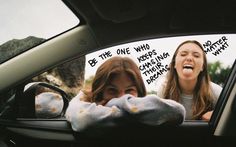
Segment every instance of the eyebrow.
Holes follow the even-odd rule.
[[[189,53],[189,51],[185,50],[181,51],[178,53]],[[191,52],[194,54],[198,53],[196,54],[202,54],[199,52],[195,51]]]
[[[192,52],[195,54],[202,54],[199,52]]]

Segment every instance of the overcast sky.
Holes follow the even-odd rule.
[[[28,36],[34,36],[42,38],[49,38],[57,34],[67,30],[72,27],[78,24],[80,22],[69,9],[65,5],[61,0],[1,0],[0,3],[0,44],[12,39],[22,39]]]

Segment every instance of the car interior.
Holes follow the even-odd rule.
[[[194,121],[188,120],[177,126],[165,124],[158,126],[150,126],[138,123],[134,123],[121,126],[98,128],[90,128],[83,132],[74,132],[69,124],[63,116],[54,119],[36,118],[32,117],[34,101],[31,101],[32,93],[24,93],[24,87],[29,80],[43,72],[53,68],[61,64],[93,52],[116,45],[135,41],[156,38],[181,36],[213,34],[235,34],[236,30],[236,18],[235,11],[236,6],[233,1],[211,0],[200,0],[196,1],[178,0],[116,0],[112,1],[108,0],[62,0],[75,14],[80,20],[80,25],[49,39],[42,44],[35,46],[30,50],[19,55],[6,62],[2,63],[0,67],[0,98],[4,103],[0,108],[0,145],[21,147],[26,146],[81,146],[171,146],[213,146],[217,147],[226,146],[231,146],[235,144],[236,129],[234,124],[236,120],[234,114],[236,110],[235,94],[236,90],[235,84],[236,78],[236,61],[233,65],[226,81],[212,117],[209,122],[203,121]],[[43,83],[38,84],[44,87],[50,88],[62,94],[64,101],[68,107],[68,95],[60,89],[54,87]],[[65,111],[66,106],[61,113],[63,115]],[[25,117],[26,113],[30,117]]]

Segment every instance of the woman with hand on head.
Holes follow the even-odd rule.
[[[167,74],[167,77],[162,84],[159,83],[157,95],[164,98],[174,100],[183,104],[186,110],[186,119],[200,119],[209,121],[211,117],[212,111],[214,107],[222,89],[220,86],[210,81],[207,69],[207,59],[202,46],[200,43],[194,40],[189,40],[180,44],[176,50],[173,56],[170,64],[170,68]]]
[[[179,124],[183,122],[185,115],[185,111],[184,107],[180,104],[172,100],[167,100],[159,98],[153,95],[146,96],[146,89],[139,70],[137,65],[128,57],[121,57],[117,56],[111,58],[106,61],[97,69],[92,85],[91,91],[83,92],[81,91],[76,97],[72,99],[67,110],[66,115],[67,120],[71,123],[73,130],[77,131],[81,131],[91,126],[99,127],[100,126],[108,126],[116,123],[117,118],[119,119],[128,116],[132,116],[132,118],[142,123],[152,125],[159,125],[165,123]]]

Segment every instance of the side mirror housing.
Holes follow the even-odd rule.
[[[26,85],[23,92],[19,98],[17,98],[16,104],[18,109],[17,113],[17,117],[20,118],[47,118],[45,119],[52,118],[63,117],[68,106],[69,102],[68,95],[61,89],[55,86],[42,82],[33,82],[35,83],[30,83]]]

